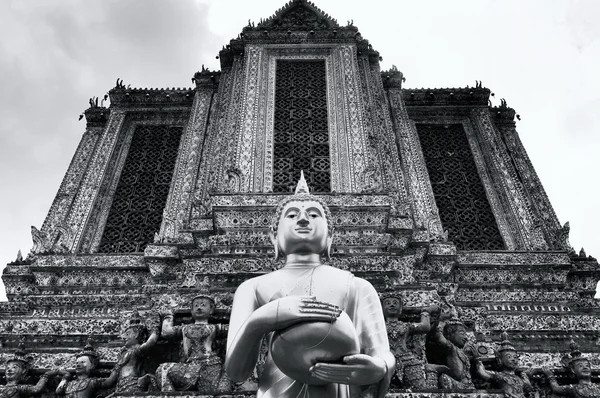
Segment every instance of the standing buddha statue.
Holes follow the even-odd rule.
[[[295,193],[279,203],[271,230],[271,237],[275,250],[275,257],[285,257],[284,268],[248,280],[241,284],[235,293],[229,328],[225,366],[228,374],[235,381],[243,381],[251,375],[256,364],[262,339],[266,338],[268,350],[256,397],[263,398],[276,396],[282,398],[302,396],[306,398],[325,397],[350,397],[362,393],[377,397],[384,397],[395,368],[395,359],[390,351],[382,309],[377,293],[370,283],[347,272],[322,263],[323,258],[329,258],[333,230],[329,208],[318,198],[310,194],[302,173]]]

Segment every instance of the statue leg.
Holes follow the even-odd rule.
[[[410,352],[403,354],[400,358],[403,364],[403,387],[412,389],[413,388],[423,388],[425,383],[426,376],[425,373],[425,369],[423,361],[417,357],[414,353]]]
[[[198,364],[192,363],[175,363],[168,369],[166,378],[174,390],[179,391],[188,391],[193,390],[196,385],[198,379],[201,375]]]
[[[453,389],[473,389],[475,388],[471,380],[465,379],[459,381],[454,379],[446,374],[442,374],[439,378],[439,387],[446,390]]]
[[[197,381],[197,391],[214,393],[215,392],[227,392],[227,390],[223,390],[223,388],[227,388],[225,381],[223,378],[224,373],[222,364],[220,360],[215,361],[209,361],[209,363],[202,364],[199,372],[200,376]]]
[[[175,391],[175,389],[170,378],[168,374],[170,370],[177,363],[164,363],[160,364],[156,371],[156,378],[161,391],[165,391],[167,392],[171,391]]]

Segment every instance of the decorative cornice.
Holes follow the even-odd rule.
[[[102,106],[93,106],[84,111],[84,113],[86,120],[86,124],[87,128],[96,127],[104,127],[108,120],[110,113],[110,109]]]
[[[488,88],[477,87],[473,88],[466,87],[464,88],[442,88],[428,89],[424,88],[416,89],[402,89],[404,102],[408,107],[415,106],[488,106],[491,92]]]
[[[515,124],[514,119],[516,115],[516,111],[512,108],[508,107],[505,105],[503,106],[493,107],[489,107],[489,111],[492,118],[495,123],[499,125],[506,124],[514,126]]]
[[[381,76],[384,88],[387,89],[393,88],[398,89],[402,89],[402,83],[406,80],[402,72],[398,70],[394,65],[390,70],[381,72]]]
[[[203,64],[202,70],[195,73],[191,81],[196,84],[196,88],[200,90],[201,89],[216,89],[219,83],[221,75],[221,71],[210,71],[209,69],[205,69]]]
[[[137,88],[115,87],[109,91],[111,107],[158,107],[187,106],[191,107],[194,97],[194,91],[190,88]]]

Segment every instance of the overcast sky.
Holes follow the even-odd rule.
[[[77,116],[87,107],[90,96],[102,96],[121,78],[134,87],[190,87],[192,74],[204,64],[211,69],[220,69],[215,54],[251,20],[270,17],[285,2],[272,0],[198,1],[133,0],[121,1],[48,0],[30,1],[1,0],[0,5],[0,221],[0,265],[13,260],[20,248],[25,256],[31,248],[30,225],[41,226],[86,126]],[[561,222],[571,221],[571,243],[578,251],[583,245],[589,255],[600,256],[599,170],[600,144],[600,1],[590,0],[561,1],[483,0],[460,1],[320,0],[315,4],[345,25],[350,18],[383,57],[383,69],[396,65],[406,76],[406,87],[429,88],[473,86],[478,79],[495,93],[495,105],[502,97],[523,117],[516,127]]]

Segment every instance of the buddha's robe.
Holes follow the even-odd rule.
[[[254,279],[255,308],[259,308],[269,302],[287,296],[315,296],[316,300],[335,304],[348,314],[356,330],[360,345],[360,353],[372,356],[381,356],[386,361],[387,373],[380,382],[372,386],[354,386],[332,383],[324,385],[308,385],[290,378],[279,369],[268,351],[263,371],[260,376],[257,398],[340,398],[364,396],[382,397],[386,392],[395,368],[383,354],[389,353],[389,343],[383,314],[378,294],[371,284],[363,279],[355,277],[349,272],[325,265],[312,267],[293,267],[287,266],[279,270]],[[265,337],[269,348],[274,332]]]

